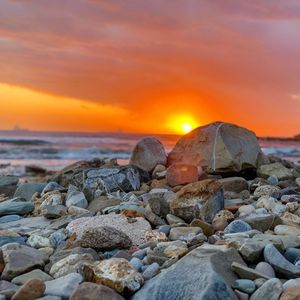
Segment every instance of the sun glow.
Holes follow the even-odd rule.
[[[175,116],[170,117],[168,124],[167,122],[167,127],[179,134],[186,134],[190,132],[195,128],[201,125],[191,116],[189,115],[177,115]]]

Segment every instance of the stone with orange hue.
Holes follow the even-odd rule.
[[[38,279],[32,279],[28,281],[13,295],[14,296],[10,299],[15,300],[33,300],[42,297],[45,291],[46,287],[44,282]]]
[[[170,206],[172,214],[179,217],[188,222],[190,222],[195,218],[199,218],[206,222],[211,223],[215,215],[224,208],[224,196],[222,186],[222,184],[216,181],[211,179],[207,179],[186,185],[180,191],[176,193],[175,199],[171,201]]]
[[[121,294],[131,294],[138,290],[142,286],[144,281],[142,275],[133,268],[128,261],[122,258],[113,258],[102,261],[98,261],[93,263],[86,264],[83,271],[86,281],[88,281],[104,285],[114,289]]]
[[[198,172],[198,168],[194,165],[185,164],[179,163],[175,163],[170,166],[167,170],[166,176],[167,182],[169,186],[174,187],[178,185],[184,185],[190,183],[192,183],[198,181],[199,175],[200,172],[201,175],[203,171],[201,167],[199,167],[199,171]]]
[[[280,299],[281,300],[299,300],[300,298],[300,285],[295,286],[291,287],[290,287],[285,290],[284,291],[281,296]]]

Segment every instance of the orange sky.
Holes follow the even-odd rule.
[[[300,4],[298,0],[249,1],[239,0],[169,0],[133,1],[109,0],[0,0],[0,129],[9,129],[16,126],[36,130],[113,131],[156,133],[181,133],[185,129],[218,120],[236,123],[254,130],[259,135],[290,136],[300,133],[300,34]]]

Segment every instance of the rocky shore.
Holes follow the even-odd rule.
[[[64,299],[119,300],[123,299],[144,300],[219,299],[262,300],[300,300],[300,167],[277,157],[263,155],[255,134],[248,130],[228,123],[214,123],[196,129],[179,140],[172,151],[168,155],[162,144],[155,138],[144,138],[134,147],[129,164],[120,167],[114,159],[104,160],[96,159],[78,162],[50,176],[44,176],[44,182],[21,183],[16,176],[0,176],[0,299],[26,300],[33,299],[56,300]]]

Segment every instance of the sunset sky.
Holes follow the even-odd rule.
[[[196,126],[219,120],[236,123],[254,130],[258,135],[291,136],[300,133],[300,0],[292,0],[123,0],[0,0],[0,129],[12,129],[15,125],[34,130],[115,131],[146,133],[180,133]]]

